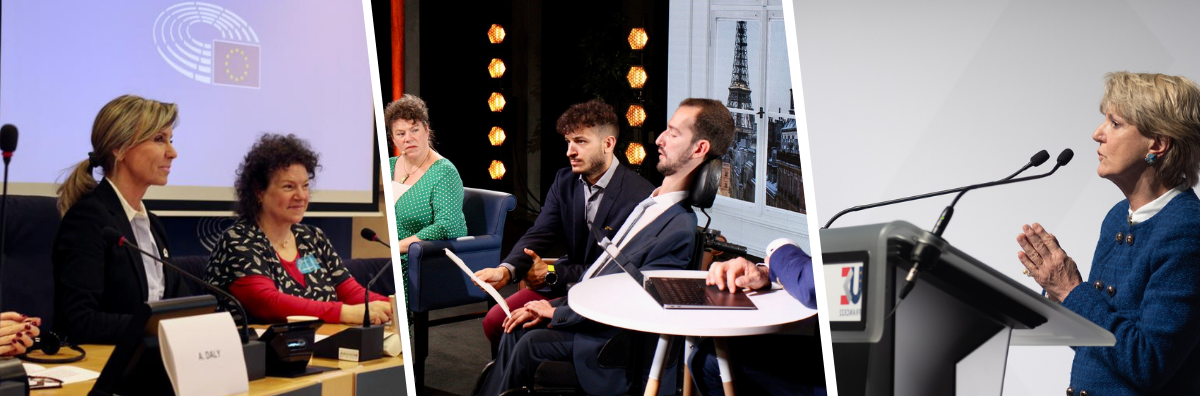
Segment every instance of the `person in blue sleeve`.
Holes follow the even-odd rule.
[[[1105,120],[1091,135],[1099,145],[1097,174],[1115,184],[1127,198],[1117,203],[1103,220],[1088,279],[1085,283],[1076,264],[1052,234],[1039,224],[1025,225],[1016,239],[1022,250],[1016,253],[1026,273],[1044,288],[1047,297],[1114,334],[1117,343],[1110,347],[1076,347],[1067,391],[1067,396],[1196,394],[1200,384],[1200,350],[1196,349],[1200,336],[1200,201],[1194,191],[1200,166],[1200,88],[1188,78],[1158,74],[1116,72],[1105,75],[1105,93],[1098,107]]]
[[[805,395],[826,395],[822,352],[819,333],[812,336],[794,335],[769,335],[728,338],[730,368],[737,394]],[[707,283],[732,292],[745,289],[757,290],[771,287],[771,282],[777,282],[794,298],[807,308],[816,309],[817,305],[811,257],[790,240],[778,239],[768,246],[765,264],[757,264],[740,257],[729,261],[712,263],[707,276]],[[712,339],[706,339],[698,344],[689,365],[698,390],[704,395],[725,395]]]

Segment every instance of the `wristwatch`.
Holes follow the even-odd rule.
[[[545,280],[549,286],[556,286],[559,279],[557,274],[555,271],[555,266],[552,264],[547,264],[547,272],[545,276]]]

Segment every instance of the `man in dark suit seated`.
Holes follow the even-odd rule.
[[[682,102],[656,141],[659,155],[658,171],[665,177],[662,185],[638,204],[611,239],[627,264],[643,271],[685,268],[691,259],[696,230],[696,218],[687,202],[687,196],[694,171],[707,160],[722,156],[732,143],[734,126],[731,114],[720,102],[708,99],[688,99]],[[599,351],[620,329],[591,321],[573,311],[567,297],[551,301],[533,301],[516,310],[503,323],[505,330],[497,357],[480,388],[478,395],[496,395],[506,390],[531,385],[538,365],[545,361],[572,361],[579,383],[586,393],[596,395],[612,395],[626,393],[630,384],[623,369],[601,368],[598,363]],[[622,269],[604,252],[583,274],[580,282],[588,282],[592,277],[621,273]],[[673,385],[665,382],[674,377],[668,375],[661,390],[671,392]]]
[[[599,257],[601,250],[589,228],[593,227],[611,239],[638,203],[653,191],[654,186],[639,175],[619,163],[613,154],[617,145],[618,119],[611,105],[596,101],[572,105],[557,121],[557,131],[566,138],[571,166],[559,170],[534,225],[522,236],[510,253],[497,267],[480,270],[474,274],[497,289],[509,284],[525,280],[528,287],[505,299],[509,307],[521,307],[531,301],[551,299],[566,296],[566,284],[579,281],[586,268]],[[498,343],[503,332],[504,311],[498,306],[493,306],[483,321],[485,335],[494,343]],[[536,252],[542,252],[562,242],[566,242],[567,254],[554,262],[555,274],[547,279],[548,269]]]
[[[727,338],[731,374],[738,394],[804,395],[826,395],[821,343],[819,333],[812,336],[794,335],[769,335]],[[780,283],[788,293],[806,307],[816,309],[815,288],[811,257],[789,240],[781,239],[771,243],[767,250],[767,263],[757,265],[743,258],[713,264],[709,269],[708,284],[732,291],[743,289],[770,289],[772,281]],[[704,340],[697,347],[690,364],[697,387],[702,395],[725,395],[724,386],[719,374],[719,367],[712,340]]]

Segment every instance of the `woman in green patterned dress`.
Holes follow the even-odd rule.
[[[463,184],[459,174],[453,164],[433,150],[434,133],[429,127],[428,110],[423,100],[415,96],[407,94],[400,99],[388,105],[384,113],[389,135],[398,151],[400,156],[390,158],[396,227],[396,235],[399,240],[400,262],[403,275],[406,300],[408,293],[408,275],[407,254],[411,243],[427,240],[442,240],[467,236],[467,231],[462,206],[464,194]]]

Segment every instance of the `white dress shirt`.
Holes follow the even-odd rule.
[[[162,265],[154,259],[161,258],[159,249],[151,231],[149,218],[144,206],[140,211],[133,208],[125,199],[116,184],[110,181],[119,199],[134,232],[138,247],[144,251],[155,253],[154,257],[142,257],[143,267],[146,275],[148,291],[148,302],[158,301],[163,298],[165,291],[165,282]]]
[[[615,236],[615,244],[618,252],[628,244],[630,237],[635,236],[648,225],[672,206],[687,198],[687,191],[679,191],[661,194],[656,196],[658,189],[631,212]],[[599,270],[610,257],[608,253],[603,253],[586,271],[581,282],[591,278],[595,272]]]
[[[1182,184],[1165,193],[1158,198],[1143,206],[1135,211],[1130,208],[1128,212],[1128,220],[1131,225],[1140,223],[1147,220],[1157,213],[1177,195],[1184,191],[1184,187]]]

